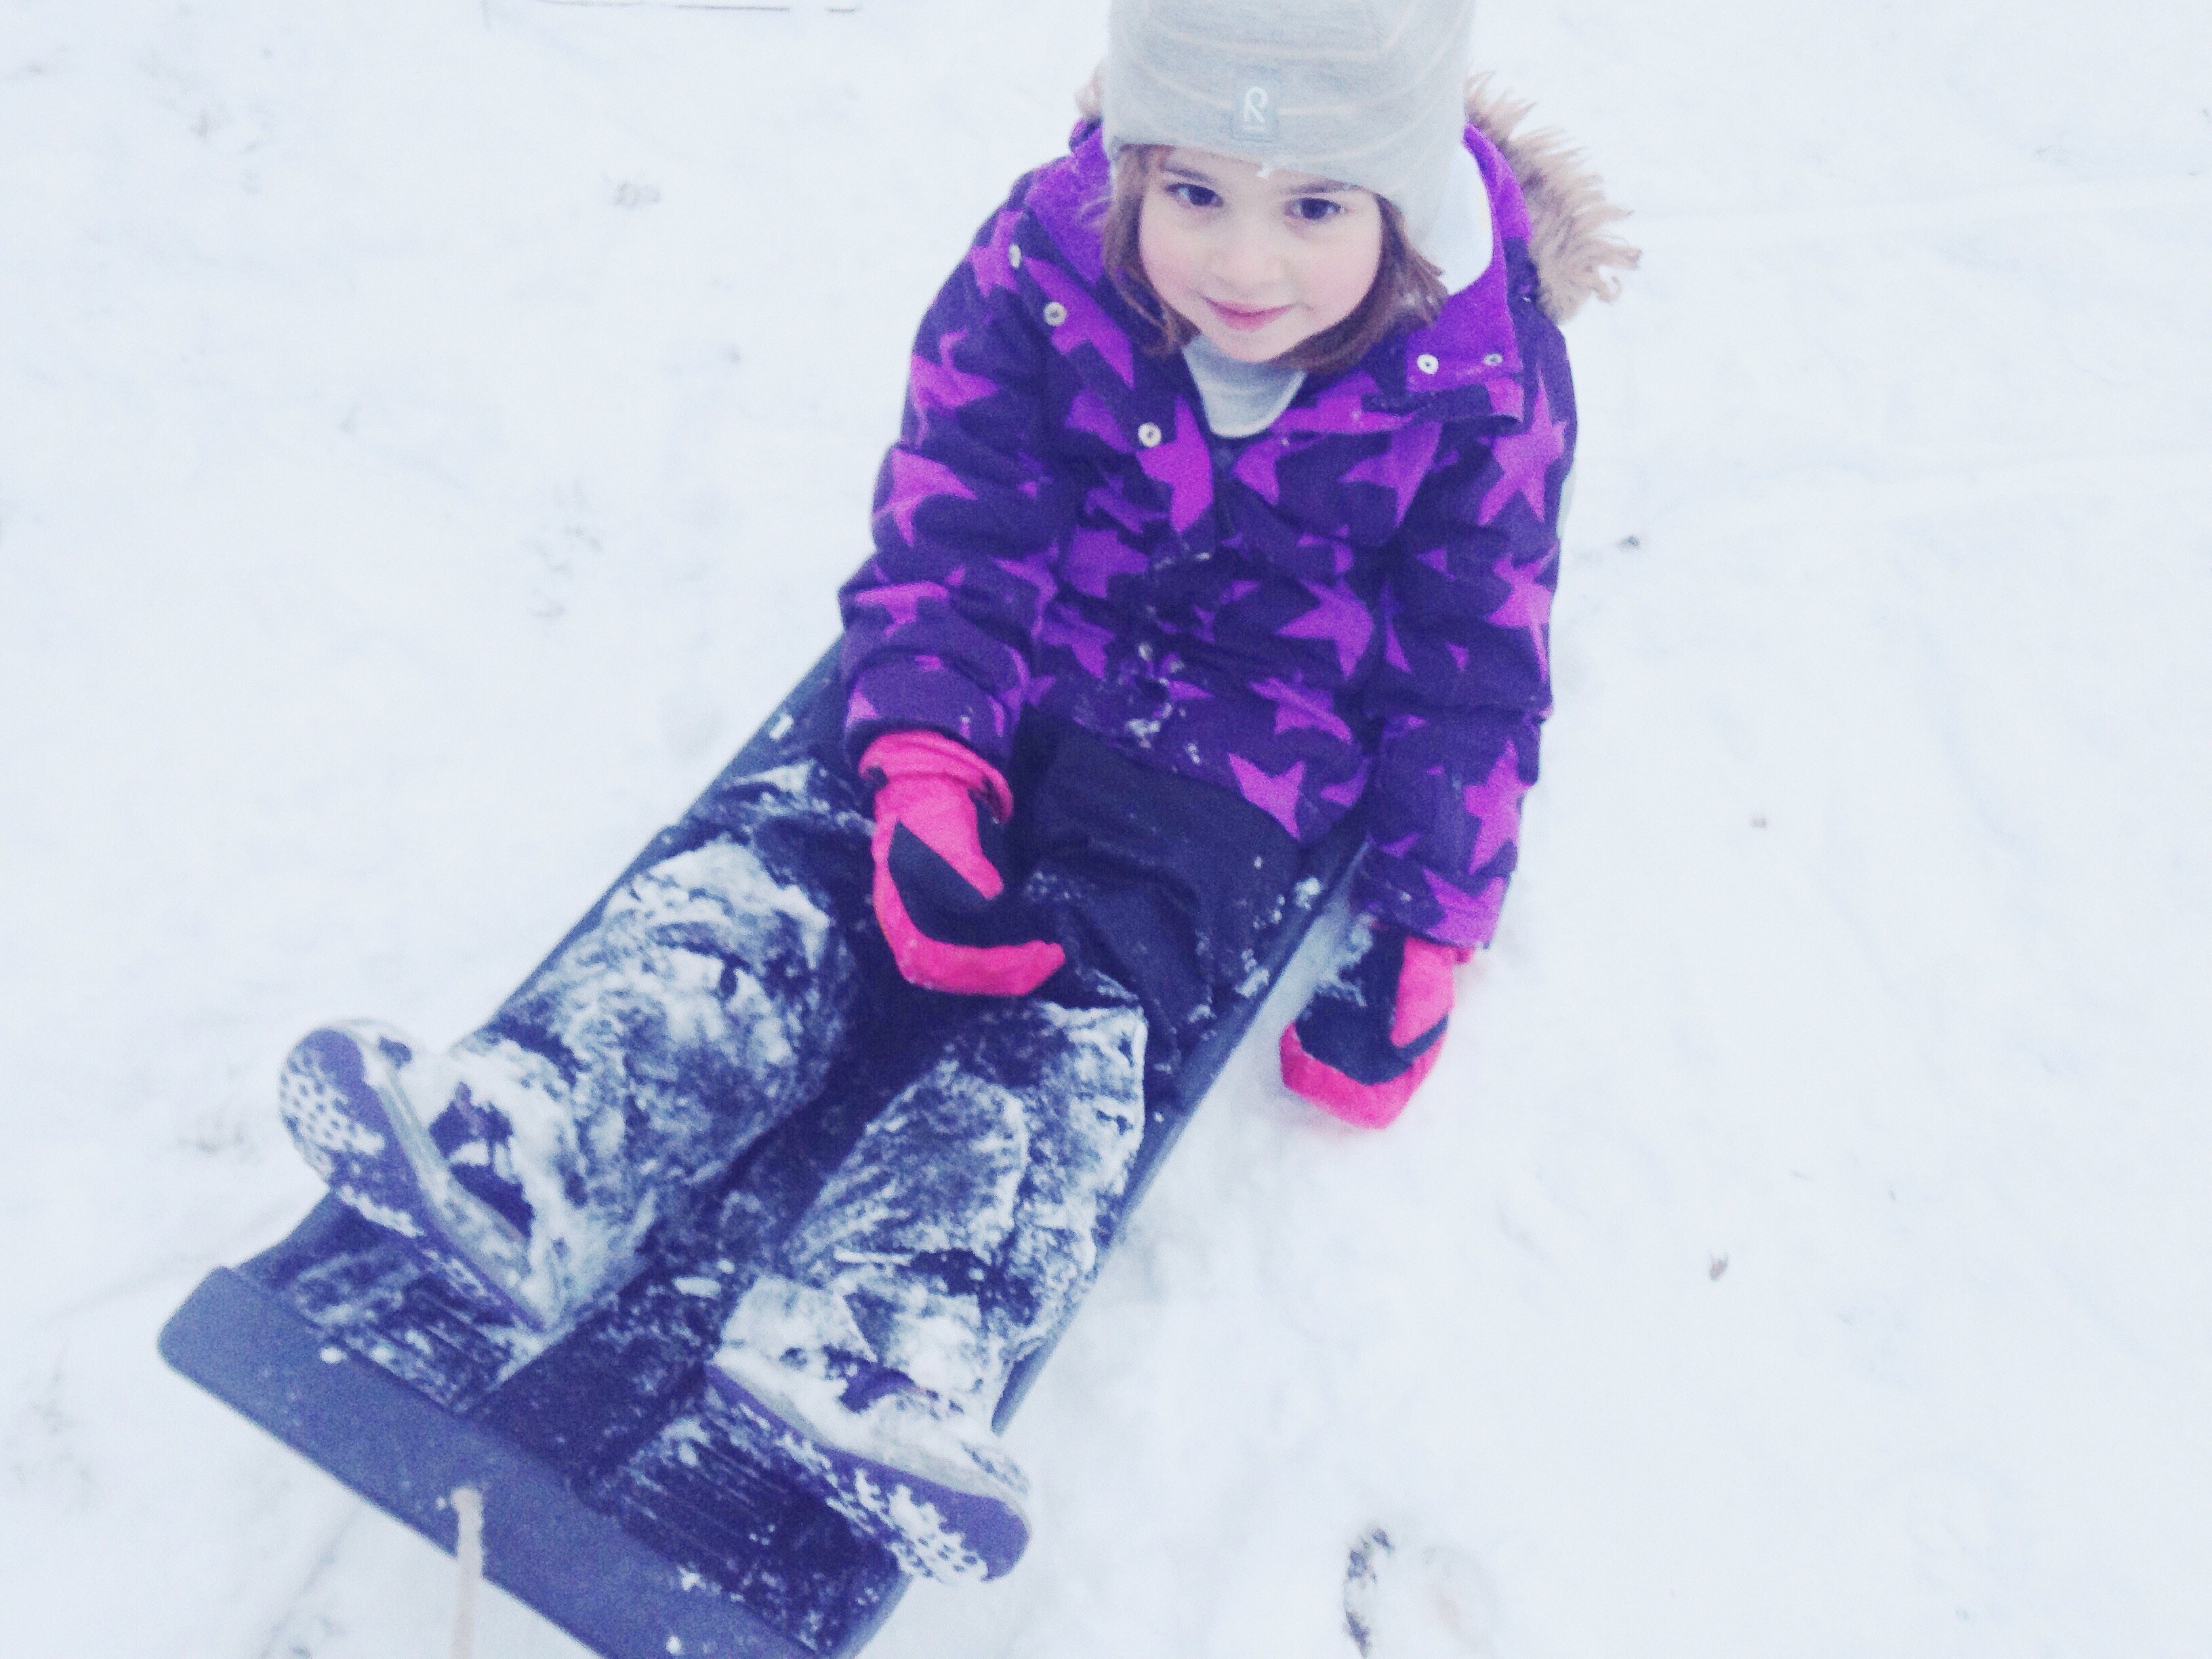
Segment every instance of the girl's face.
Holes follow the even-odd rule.
[[[1381,258],[1383,220],[1376,200],[1368,191],[1306,174],[1275,171],[1263,177],[1255,163],[1180,147],[1167,152],[1141,205],[1138,249],[1146,276],[1160,298],[1225,355],[1250,363],[1273,360],[1346,319],[1359,307],[1374,283]]]

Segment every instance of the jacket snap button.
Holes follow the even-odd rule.
[[[1497,367],[1502,365],[1504,359],[1502,354],[1495,353],[1491,353],[1485,356],[1483,361],[1486,366],[1492,367]]]
[[[1043,308],[1042,316],[1048,326],[1057,327],[1066,322],[1068,313],[1066,307],[1057,301],[1048,303]]]
[[[1155,423],[1148,422],[1139,426],[1137,435],[1139,442],[1146,448],[1158,447],[1163,441],[1163,434],[1160,428]]]
[[[1011,267],[1018,269],[1023,262],[1023,252],[1018,244],[1009,244],[1007,258]]]
[[[1428,374],[1435,374],[1439,369],[1439,361],[1433,354],[1422,354],[1416,359],[1416,365],[1422,373]]]

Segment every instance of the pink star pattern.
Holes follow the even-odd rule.
[[[1072,401],[1066,423],[1067,430],[1095,437],[1117,451],[1127,446],[1119,423],[1103,400],[1086,387],[1079,391]]]
[[[915,514],[922,503],[936,496],[975,501],[977,494],[951,468],[933,459],[920,455],[901,445],[894,447],[890,453],[891,487],[884,511],[890,516],[908,544],[915,541]]]
[[[1071,536],[1060,573],[1068,586],[1095,599],[1105,599],[1113,577],[1140,575],[1149,569],[1149,561],[1109,531],[1083,528]]]
[[[1507,502],[1517,495],[1525,500],[1532,513],[1540,520],[1545,515],[1547,470],[1564,451],[1565,422],[1552,421],[1547,388],[1539,381],[1535,409],[1524,431],[1500,436],[1492,441],[1492,453],[1501,470],[1500,477],[1486,495],[1479,508],[1479,523],[1493,523]]]
[[[1374,483],[1393,489],[1397,501],[1395,521],[1401,523],[1435,457],[1443,428],[1435,422],[1421,422],[1401,427],[1391,434],[1388,450],[1345,471],[1346,481]]]
[[[1443,919],[1428,932],[1442,942],[1474,945],[1488,939],[1495,931],[1505,888],[1503,878],[1492,878],[1485,883],[1478,892],[1472,894],[1425,868],[1421,872]]]
[[[1469,875],[1483,869],[1517,834],[1519,801],[1523,792],[1515,747],[1509,742],[1484,782],[1463,787],[1464,811],[1479,820],[1475,846],[1468,866]]]
[[[1276,422],[1279,431],[1306,433],[1340,433],[1346,430],[1388,431],[1401,422],[1397,417],[1368,415],[1363,401],[1377,390],[1371,377],[1363,372],[1342,378],[1326,389],[1310,407],[1291,407]]]
[[[1403,672],[1410,673],[1411,666],[1395,625],[1395,617],[1387,607],[1382,620],[1385,662],[1391,667]]]
[[[1231,753],[1226,761],[1245,799],[1275,818],[1294,839],[1299,834],[1297,813],[1306,763],[1298,760],[1280,775],[1271,775],[1241,756]]]
[[[1540,561],[1523,567],[1502,562],[1496,572],[1509,586],[1508,596],[1486,619],[1495,626],[1528,630],[1540,673],[1548,682],[1547,625],[1553,596],[1540,579],[1546,562]]]
[[[1093,517],[1109,520],[1120,526],[1133,535],[1140,530],[1144,522],[1143,512],[1119,489],[1110,485],[1099,485],[1089,490],[1085,496],[1085,511]]]
[[[1372,638],[1374,622],[1371,613],[1355,596],[1337,586],[1318,587],[1310,583],[1301,583],[1316,604],[1311,610],[1276,630],[1284,637],[1328,641],[1335,647],[1342,675],[1349,680]]]
[[[1304,687],[1273,678],[1255,684],[1251,690],[1274,704],[1273,731],[1277,736],[1293,730],[1321,730],[1347,744],[1353,740],[1350,726],[1328,707],[1326,697]]]
[[[1212,501],[1211,460],[1199,422],[1186,405],[1177,402],[1175,436],[1161,445],[1138,452],[1139,465],[1148,477],[1168,486],[1170,495],[1169,512],[1170,524],[1178,534],[1187,532],[1211,507]]]
[[[1370,771],[1370,763],[1363,755],[1352,775],[1341,783],[1322,787],[1316,792],[1320,799],[1347,809],[1358,802],[1365,791]]]
[[[1042,292],[1066,308],[1066,319],[1052,331],[1053,338],[1064,355],[1078,345],[1087,344],[1094,348],[1126,384],[1133,389],[1136,377],[1133,343],[1129,336],[1108,316],[1085,287],[1042,258],[1030,258],[1024,264]]]
[[[1066,649],[1093,679],[1103,679],[1106,673],[1106,649],[1115,636],[1110,629],[1097,624],[1066,608],[1054,608],[1042,617],[1036,631],[1039,642]]]
[[[1047,548],[1019,559],[1002,558],[993,561],[999,568],[1035,590],[1039,607],[1049,603],[1059,589],[1054,550]]]
[[[1259,437],[1249,443],[1239,455],[1232,469],[1232,475],[1261,496],[1271,505],[1279,505],[1280,498],[1279,463],[1292,452],[1288,441],[1270,435]]]
[[[1355,562],[1353,552],[1348,543],[1324,538],[1301,535],[1297,547],[1302,556],[1318,552],[1327,557],[1333,574],[1338,576],[1347,575]]]
[[[954,346],[964,337],[964,331],[946,335],[939,343],[939,358],[934,360],[916,354],[911,360],[909,392],[915,407],[926,417],[937,412],[955,410],[992,393],[996,385],[988,376],[967,373],[951,366],[950,362]]]
[[[993,226],[991,237],[971,250],[966,262],[973,275],[980,295],[986,298],[1000,289],[1014,289],[1018,286],[1009,255],[1019,216],[1008,210],[999,215]]]

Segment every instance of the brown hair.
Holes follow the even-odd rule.
[[[1274,360],[1277,364],[1324,379],[1348,370],[1389,334],[1431,323],[1448,298],[1439,269],[1411,246],[1399,210],[1385,198],[1376,198],[1383,223],[1378,271],[1366,296],[1349,316]],[[1104,205],[1100,234],[1106,272],[1118,291],[1157,332],[1147,350],[1163,357],[1180,351],[1199,331],[1161,300],[1144,272],[1139,249],[1139,228],[1144,202],[1159,173],[1168,146],[1133,143],[1122,149],[1114,166],[1112,194]]]

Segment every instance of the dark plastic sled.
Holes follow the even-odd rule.
[[[652,1240],[647,1267],[615,1302],[555,1343],[497,1322],[426,1273],[402,1243],[325,1198],[283,1242],[239,1267],[214,1271],[168,1322],[160,1344],[168,1363],[443,1549],[456,1544],[449,1494],[465,1485],[483,1492],[486,1574],[607,1659],[814,1659],[854,1654],[887,1617],[906,1581],[890,1556],[786,1478],[702,1382],[724,1317],[874,1113],[905,1079],[893,1030],[740,1162],[719,1206]],[[1266,978],[1212,1025],[1177,1073],[1149,1080],[1147,1129],[1129,1187],[1133,1207],[1318,912],[1346,875],[1356,844],[1349,828],[1317,848],[1262,953]],[[841,709],[833,653],[819,662],[725,771],[729,778],[836,747]],[[1015,1376],[999,1413],[1003,1424],[1033,1379],[1041,1355]],[[665,855],[658,840],[633,869]]]

